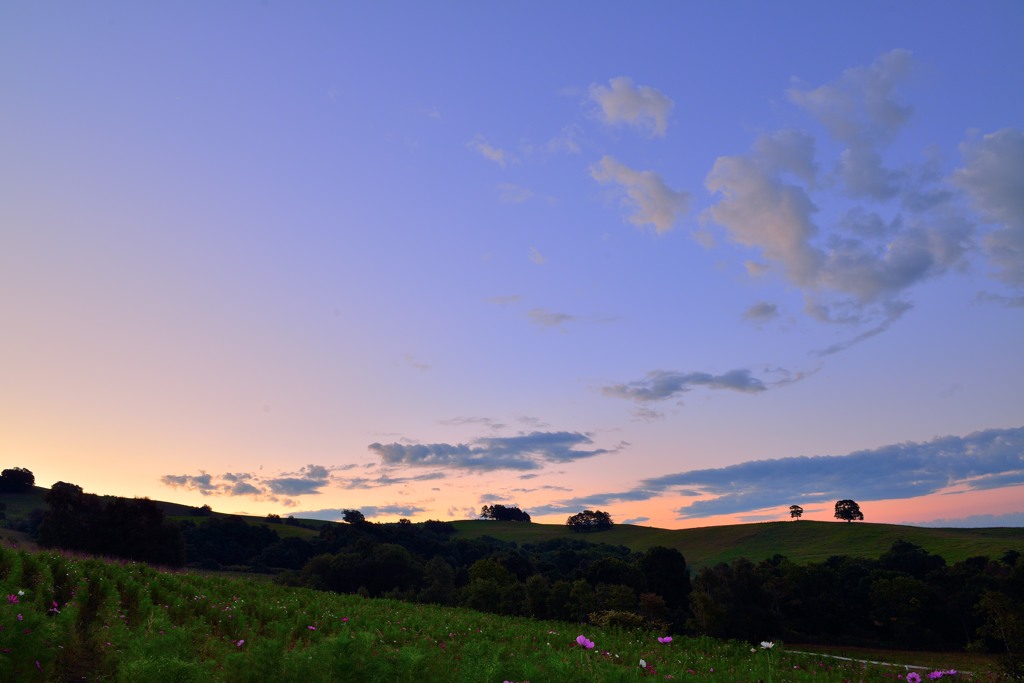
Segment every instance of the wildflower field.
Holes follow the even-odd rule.
[[[902,681],[940,677],[955,680],[997,680],[989,675],[956,673],[940,669],[915,673],[905,669],[787,653],[781,643],[747,643],[675,637],[650,632],[598,629],[593,627],[484,614],[465,609],[434,607],[293,588],[243,579],[159,571],[146,565],[0,548],[0,681],[303,681],[429,681],[502,682],[682,680],[707,681]]]

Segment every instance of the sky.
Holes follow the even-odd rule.
[[[1024,526],[1024,43],[1024,4],[1014,1],[794,2],[38,2],[0,1],[0,467],[28,467],[42,487],[64,480],[96,493],[168,500],[230,512],[339,519],[344,509],[360,509],[370,521],[466,519],[491,503],[520,506],[537,522],[558,523],[584,509],[607,510],[615,522],[674,528],[789,519],[789,506],[801,505],[804,519],[833,520],[835,500],[856,499],[868,522],[948,526]]]

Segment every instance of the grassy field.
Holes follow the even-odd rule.
[[[0,549],[0,680],[35,681],[243,682],[270,681],[313,683],[341,681],[568,682],[663,680],[835,682],[905,680],[907,668],[875,665],[789,652],[780,642],[768,649],[757,643],[679,638],[661,643],[658,633],[599,629],[593,627],[483,614],[464,609],[417,605],[318,592],[219,576],[161,572],[144,565],[71,557],[58,553]],[[914,663],[926,674],[955,668],[947,655],[922,653]],[[996,681],[994,674],[978,671],[943,678],[957,680]]]
[[[577,533],[562,525],[529,524],[475,520],[454,522],[459,536],[473,538],[487,535],[501,540],[530,543],[559,538],[573,538],[625,546],[640,552],[656,545],[679,549],[691,567],[699,568],[744,557],[755,562],[780,553],[796,563],[818,562],[834,555],[876,558],[889,549],[894,542],[900,539],[919,545],[929,552],[941,555],[949,564],[983,554],[996,559],[1009,550],[1024,552],[1024,528],[934,528],[881,524],[807,521],[771,522],[675,530],[629,525],[617,525],[605,532]]]

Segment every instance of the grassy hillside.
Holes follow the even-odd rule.
[[[1010,549],[1024,553],[1024,528],[932,528],[884,524],[808,521],[784,521],[673,530],[619,523],[608,531],[577,533],[562,525],[476,520],[453,521],[458,536],[469,538],[487,536],[523,544],[561,538],[568,538],[625,546],[638,552],[657,545],[679,549],[691,567],[698,568],[745,557],[755,562],[780,554],[797,563],[822,561],[833,555],[877,558],[897,540],[909,541],[943,557],[949,564],[982,554],[997,559]],[[0,494],[0,502],[6,504],[8,520],[24,519],[32,509],[45,508],[43,497],[47,489],[37,487],[31,494]],[[197,516],[195,507],[157,501],[171,519],[201,522],[212,517],[235,517],[255,525],[268,523],[266,518],[213,512],[208,516]],[[307,539],[316,536],[319,526],[333,523],[319,520],[302,520],[303,527],[277,523],[268,525],[282,537],[296,536]]]
[[[1009,550],[1024,552],[1024,527],[967,529],[963,528],[931,528],[884,524],[802,521],[792,522],[773,522],[673,530],[621,524],[603,532],[577,533],[562,525],[482,521],[454,522],[459,535],[468,538],[488,535],[498,539],[520,543],[533,543],[556,538],[573,538],[625,546],[640,552],[657,545],[679,549],[691,567],[698,568],[745,557],[755,562],[779,554],[797,563],[822,561],[833,555],[877,558],[897,540],[905,540],[944,557],[949,564],[982,554],[996,559]]]
[[[750,643],[678,636],[667,642],[658,634],[478,613],[467,609],[368,599],[217,576],[160,572],[144,565],[69,557],[55,552],[33,553],[0,549],[0,633],[0,680],[34,682],[81,680],[133,681],[335,683],[341,681],[433,681],[485,683],[506,681],[629,682],[649,678],[721,682],[773,680],[837,683],[841,681],[903,679],[905,666],[884,667],[787,651],[780,642],[770,649]],[[964,668],[964,660],[956,655],[915,653],[910,660],[888,659],[921,666],[922,679],[933,669]],[[956,676],[954,680],[995,681],[986,675]]]

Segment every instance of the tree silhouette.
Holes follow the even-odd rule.
[[[835,518],[847,521],[848,523],[855,520],[863,521],[864,517],[857,503],[853,500],[846,499],[835,502]]]
[[[24,468],[16,467],[9,469],[4,469],[0,474],[0,492],[9,493],[30,493],[34,487],[35,481],[34,474],[29,470]]]
[[[791,505],[789,509],[790,511],[791,518],[798,520],[802,516],[803,512],[803,508],[798,505]]]
[[[585,510],[572,516],[567,519],[567,524],[573,531],[582,532],[586,532],[598,530],[606,530],[611,528],[613,524],[609,513],[598,510],[597,511]]]
[[[531,518],[529,514],[514,506],[508,507],[498,504],[493,505],[484,505],[481,510],[480,516],[484,519],[488,519],[498,521],[521,521],[530,522]]]

